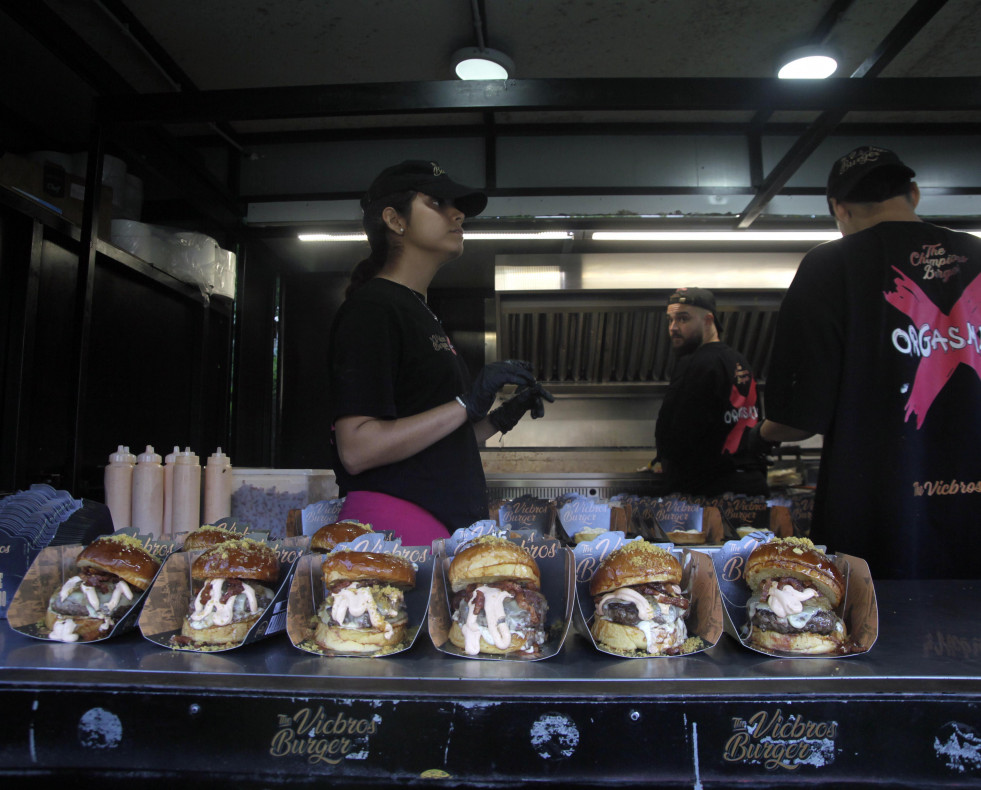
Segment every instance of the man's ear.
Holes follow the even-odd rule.
[[[840,203],[837,199],[831,198],[830,201],[835,218],[840,222],[847,223],[851,218],[851,211],[844,204]]]

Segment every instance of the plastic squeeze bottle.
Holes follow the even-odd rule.
[[[164,476],[164,500],[163,523],[163,533],[168,536],[173,536],[173,499],[174,495],[173,486],[173,480],[174,466],[177,455],[180,451],[178,446],[175,446],[172,452],[165,457]]]
[[[197,455],[188,448],[176,454],[173,476],[173,535],[194,530],[200,526],[201,470]]]
[[[204,523],[212,524],[224,517],[230,516],[231,504],[232,469],[229,457],[219,447],[208,459],[204,473]]]
[[[129,450],[128,446],[119,445],[116,452],[111,454],[104,475],[105,503],[109,508],[114,530],[132,526],[132,490],[134,469],[136,458]]]
[[[161,456],[155,453],[153,447],[148,445],[143,453],[138,456],[136,466],[133,473],[133,488],[132,525],[142,531],[146,531],[157,537],[161,536],[163,528],[164,498],[164,470],[161,464]]]

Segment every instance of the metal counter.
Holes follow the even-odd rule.
[[[168,651],[133,634],[94,645],[71,645],[32,640],[0,624],[0,772],[5,787],[63,773],[99,778],[101,784],[217,782],[242,786],[309,785],[330,781],[331,786],[408,783],[429,786],[505,786],[522,780],[575,786],[610,785],[701,787],[880,784],[927,787],[981,785],[981,582],[911,582],[877,582],[880,626],[878,641],[868,654],[847,658],[779,660],[748,651],[727,635],[712,649],[685,658],[617,659],[596,651],[588,640],[572,632],[561,654],[543,661],[491,661],[454,658],[436,651],[424,631],[410,651],[389,659],[326,659],[294,649],[285,633],[237,650],[205,655]]]

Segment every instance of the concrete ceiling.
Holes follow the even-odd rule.
[[[436,146],[447,169],[492,194],[489,213],[497,224],[528,224],[533,216],[577,217],[581,228],[643,218],[655,222],[671,215],[743,228],[788,218],[828,226],[820,205],[823,180],[833,157],[864,141],[884,142],[912,158],[937,216],[968,224],[981,221],[981,0],[415,0],[0,0],[3,133],[7,148],[74,150],[87,148],[93,122],[106,123],[106,151],[121,153],[147,182],[147,209],[152,219],[176,219],[191,208],[220,223],[244,223],[294,261],[311,254],[291,248],[296,226],[356,225],[356,195],[378,168]],[[791,86],[773,80],[777,55],[793,46],[823,42],[841,53],[840,69],[828,83]],[[516,63],[514,80],[501,85],[459,83],[452,77],[450,56],[458,48],[482,45],[505,51]]]

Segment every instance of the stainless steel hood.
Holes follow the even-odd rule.
[[[758,380],[765,380],[779,303],[800,258],[799,252],[764,261],[768,254],[753,254],[752,262],[737,254],[721,256],[692,254],[681,266],[675,254],[669,266],[656,255],[605,256],[607,277],[588,274],[596,262],[582,259],[595,256],[499,256],[494,316],[498,357],[530,360],[539,378],[566,391],[586,390],[640,392],[662,389],[670,379],[674,358],[671,352],[665,316],[668,295],[680,285],[710,287],[716,295],[725,342],[745,354]],[[514,282],[517,271],[519,284],[532,287],[535,280],[554,287],[544,290],[506,290],[500,287],[508,276]]]

